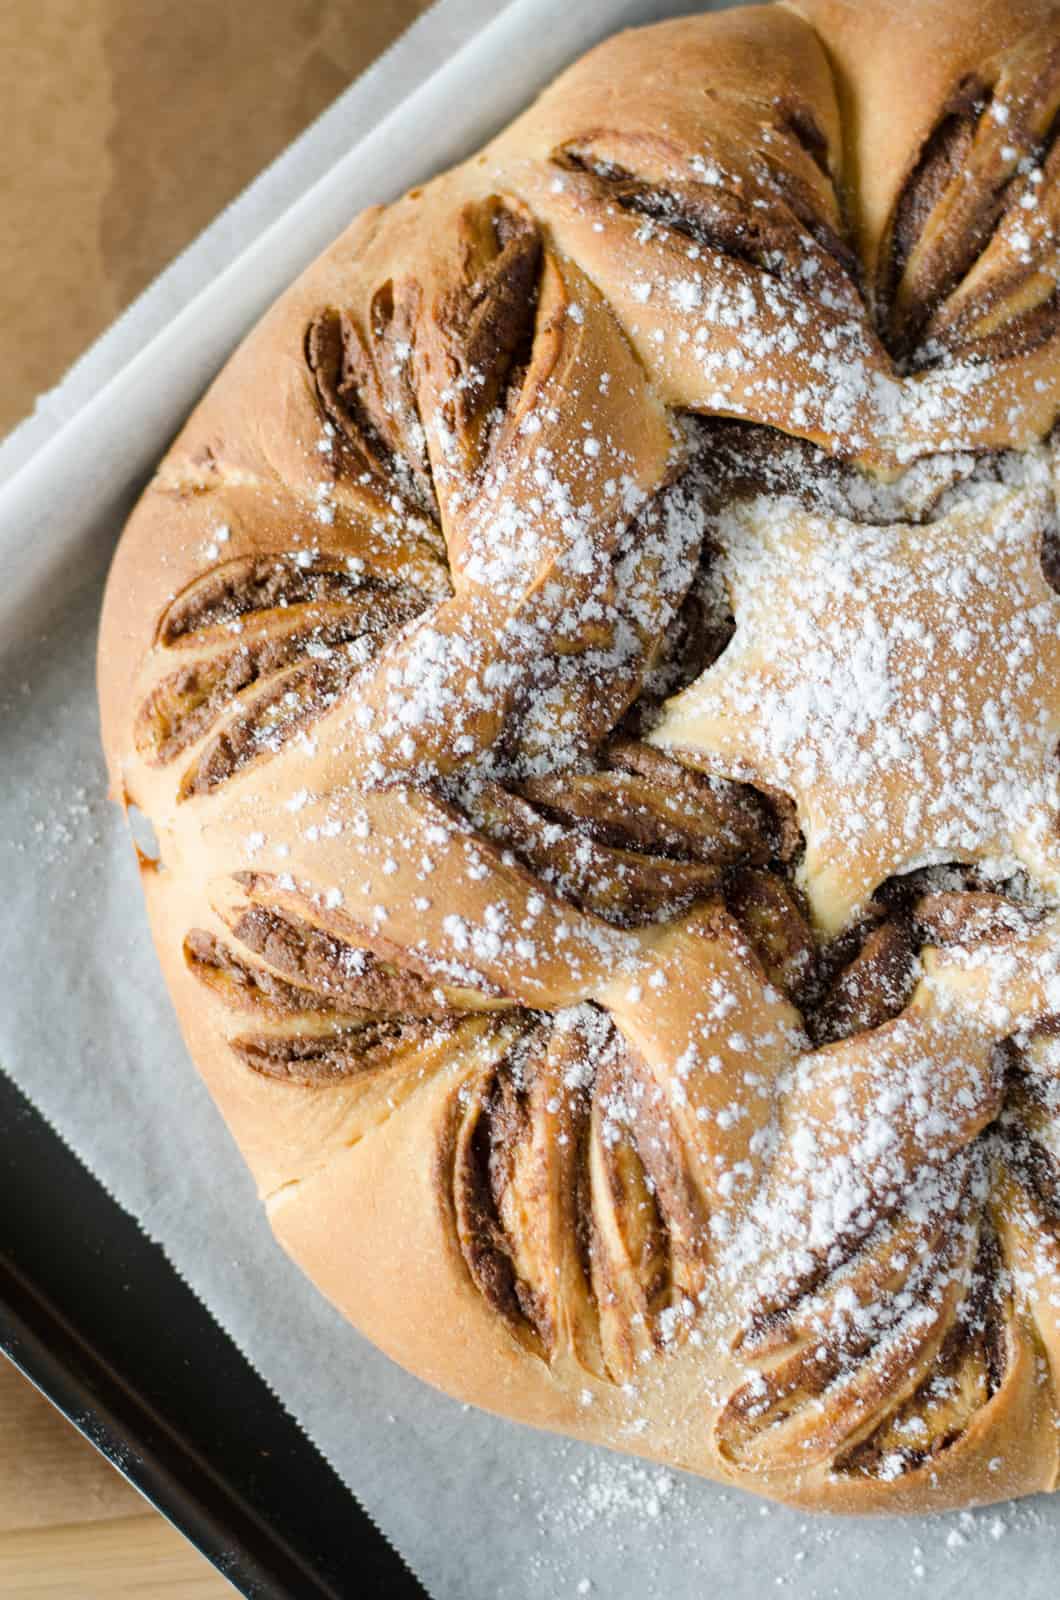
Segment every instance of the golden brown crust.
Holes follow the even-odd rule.
[[[1056,774],[1060,719],[1053,426],[1060,404],[1054,213],[1060,205],[1060,8],[1046,0],[903,0],[900,13],[847,0],[794,0],[623,33],[592,51],[478,157],[389,206],[367,212],[291,287],[230,361],[176,441],[125,530],[108,585],[98,664],[103,731],[114,797],[151,817],[161,858],[140,863],[155,941],[191,1052],[254,1174],[277,1236],[326,1294],[395,1360],[454,1394],[522,1420],[643,1454],[802,1505],[854,1512],[941,1508],[1054,1488],[1060,1466],[1060,933]]]

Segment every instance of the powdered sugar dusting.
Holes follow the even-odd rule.
[[[1052,838],[1060,712],[1049,709],[1049,688],[1060,670],[1060,604],[1042,577],[1038,550],[1052,504],[1043,462],[1031,459],[1026,489],[986,483],[958,495],[945,515],[921,527],[866,525],[805,515],[789,501],[755,501],[722,514],[714,530],[737,621],[736,636],[722,660],[672,704],[654,736],[658,742],[712,756],[718,764],[794,793],[807,839],[805,874],[808,895],[826,926],[842,925],[884,877],[935,860],[1001,858],[1029,862],[1055,875],[1060,864]]]

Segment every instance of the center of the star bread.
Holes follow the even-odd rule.
[[[928,523],[877,525],[812,514],[790,499],[760,496],[726,509],[712,530],[737,627],[730,647],[695,683],[669,703],[653,739],[717,770],[758,780],[793,795],[806,841],[803,881],[814,913],[826,931],[842,927],[887,876],[938,860],[1033,864],[1048,877],[1060,869],[1051,827],[1057,718],[1043,709],[1060,666],[1060,602],[1041,571],[1041,543],[1053,503],[1044,463],[1033,457],[1021,464],[1018,481],[964,485]]]

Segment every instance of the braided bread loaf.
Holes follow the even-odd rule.
[[[99,659],[103,720],[115,796],[153,819],[161,858],[141,865],[155,937],[191,1051],[255,1174],[277,1236],[329,1297],[395,1359],[449,1392],[519,1419],[644,1454],[802,1504],[860,1511],[955,1506],[1054,1486],[1060,1410],[1060,606],[1052,427],[1060,406],[1060,10],[1054,0],[797,1],[659,25],[601,45],[478,157],[355,224],[288,292],[235,355],[177,440],[124,532],[108,588]]]

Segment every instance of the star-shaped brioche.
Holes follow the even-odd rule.
[[[922,525],[870,525],[810,514],[789,500],[760,497],[726,508],[713,531],[736,623],[735,637],[720,659],[667,705],[652,740],[705,768],[750,778],[792,794],[806,842],[802,882],[816,920],[825,932],[842,928],[885,878],[931,861],[1018,861],[1043,882],[1056,884],[1060,858],[1050,797],[1060,720],[1060,602],[1043,575],[1040,549],[1051,506],[1041,461],[1028,466],[1026,483],[972,485],[938,520]]]
[[[103,721],[114,795],[152,821],[159,857],[139,860],[156,943],[193,1056],[252,1169],[277,1237],[342,1312],[399,1363],[463,1400],[801,1504],[852,1511],[943,1509],[1056,1487],[1060,1478],[1060,280],[1059,0],[784,1],[641,29],[601,45],[477,157],[358,220],[268,313],[184,429],[126,531],[109,586],[99,657]]]

